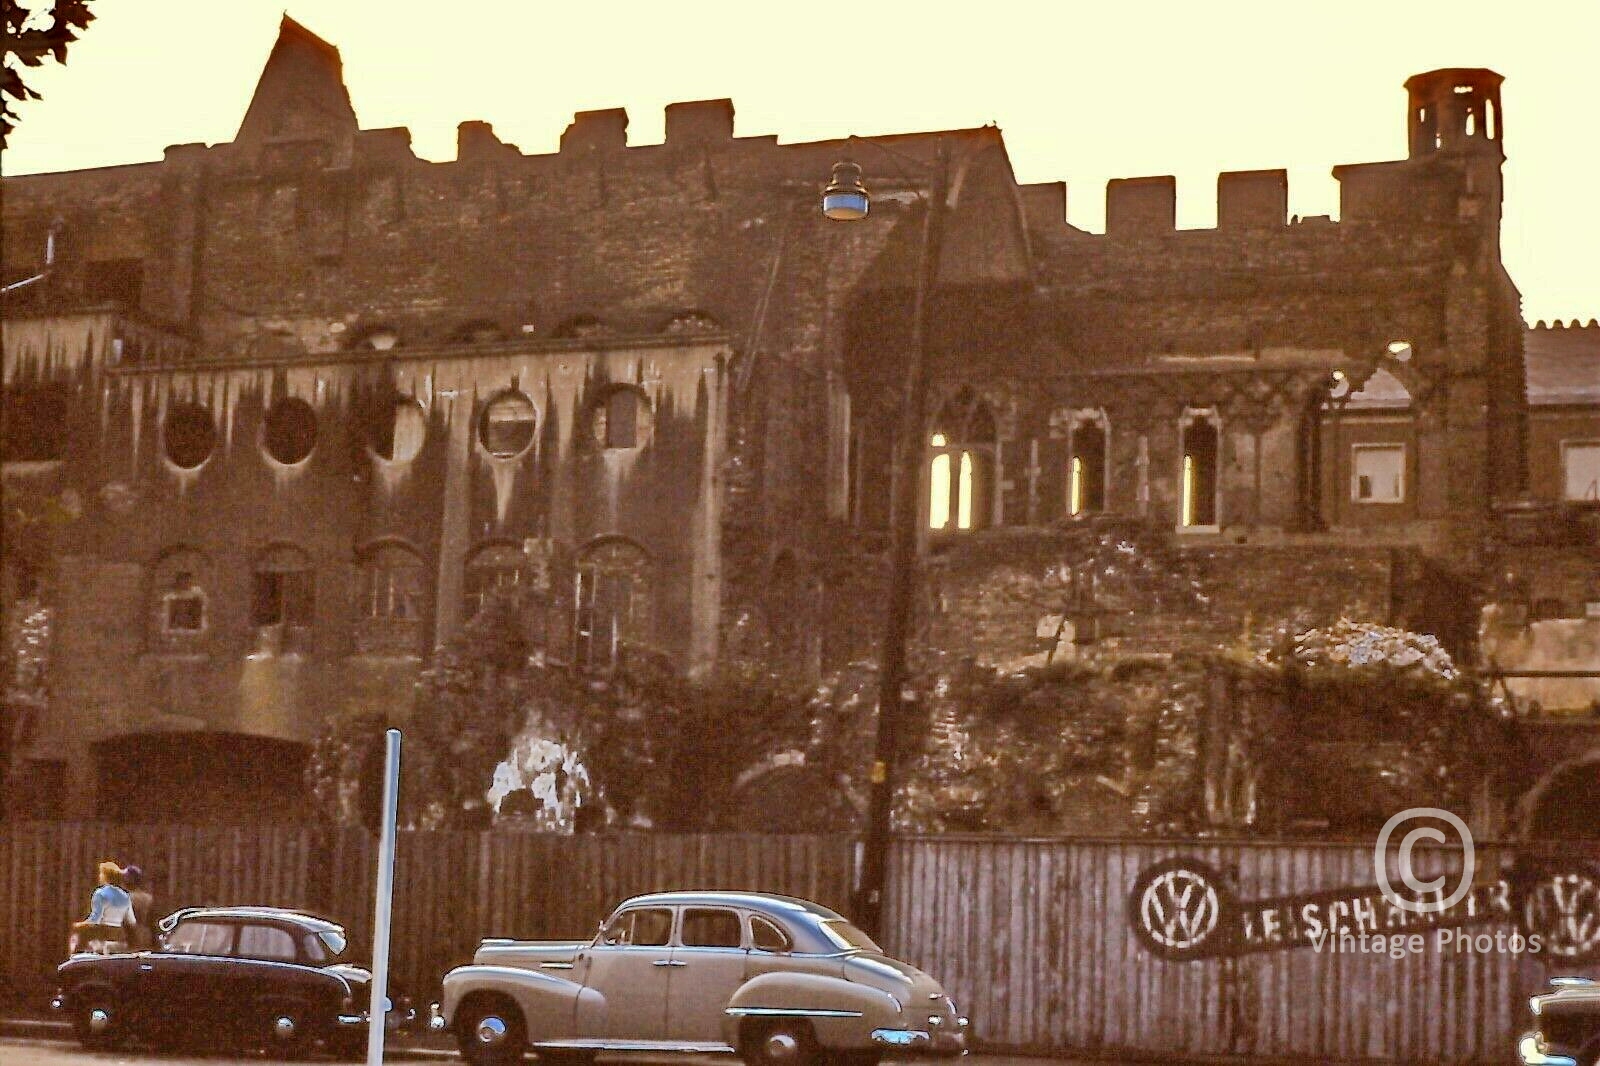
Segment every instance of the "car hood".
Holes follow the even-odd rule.
[[[931,976],[913,966],[879,953],[862,951],[849,954],[844,961],[844,975],[849,980],[876,988],[894,995],[904,1003],[925,997],[931,998],[943,995],[943,989]]]
[[[346,963],[342,963],[326,967],[324,971],[337,975],[353,985],[368,985],[371,980],[371,972],[365,968]]]

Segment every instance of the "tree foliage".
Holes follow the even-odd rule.
[[[48,5],[41,1],[26,6],[18,0],[0,0],[0,11],[3,15],[5,32],[3,72],[0,76],[0,148],[4,148],[18,118],[12,104],[40,98],[40,94],[26,84],[21,67],[38,68],[48,57],[60,64],[66,63],[67,48],[96,16],[89,10],[90,0],[49,0]]]

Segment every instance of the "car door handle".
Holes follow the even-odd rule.
[[[679,960],[657,960],[652,964],[657,967],[682,967],[686,966],[686,962]]]
[[[139,970],[142,972],[148,972],[153,970],[153,964],[144,963],[139,965]]]

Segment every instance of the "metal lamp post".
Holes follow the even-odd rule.
[[[894,448],[894,474],[891,513],[890,579],[880,660],[878,705],[864,849],[855,917],[871,936],[881,936],[893,799],[906,700],[907,652],[919,579],[920,498],[926,442],[927,346],[927,302],[936,283],[947,208],[949,158],[945,142],[937,142],[930,192],[922,197],[925,207],[915,282],[911,344],[907,357]],[[823,213],[832,220],[855,221],[867,216],[871,200],[861,181],[861,168],[851,161],[836,164],[823,198]],[[887,147],[864,141],[888,153]]]

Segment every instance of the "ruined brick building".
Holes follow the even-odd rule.
[[[1284,171],[1221,174],[1216,229],[1176,231],[1173,178],[1112,181],[1104,235],[1067,224],[1064,184],[1019,185],[995,127],[895,136],[904,170],[840,141],[799,144],[735,134],[731,101],[671,104],[663,144],[629,147],[623,110],[579,113],[552,155],[526,156],[480,121],[462,123],[455,162],[417,159],[405,129],[359,129],[335,49],[287,18],[234,141],[170,147],[159,162],[4,179],[7,550],[6,603],[37,595],[54,610],[49,706],[11,725],[13,809],[88,815],[131,754],[167,784],[136,796],[150,818],[295,811],[304,747],[328,714],[408,705],[418,665],[499,584],[531,592],[530,633],[547,658],[603,671],[631,644],[659,648],[693,671],[731,655],[769,657],[811,674],[874,651],[893,440],[925,200],[938,144],[950,154],[948,230],[929,307],[932,393],[927,480],[930,641],[950,652],[1002,663],[1036,654],[1065,630],[1044,620],[1085,604],[1059,544],[1106,515],[1154,530],[1216,591],[1202,617],[1132,610],[1101,637],[1141,651],[1205,644],[1297,609],[1411,622],[1470,645],[1497,502],[1527,495],[1530,428],[1518,294],[1499,257],[1502,145],[1498,75],[1486,70],[1437,70],[1406,82],[1406,159],[1340,166],[1341,218],[1288,218]],[[855,226],[825,222],[816,201],[832,163],[851,154],[866,165],[875,205]]]

